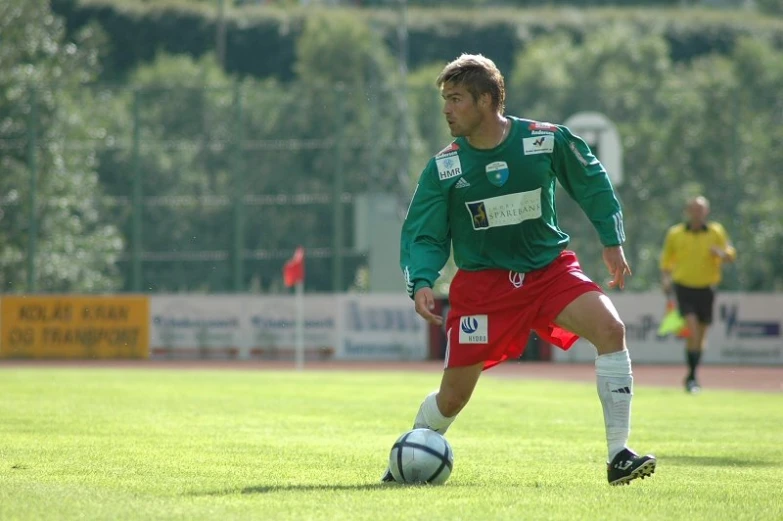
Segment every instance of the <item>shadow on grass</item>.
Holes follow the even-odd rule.
[[[755,460],[732,457],[716,456],[698,456],[676,455],[660,455],[659,459],[664,465],[687,466],[691,465],[698,466],[737,467],[743,467],[747,468],[758,467],[776,467],[781,466],[781,462],[775,461]]]
[[[353,484],[331,485],[322,484],[318,485],[312,484],[271,485],[260,485],[248,487],[241,489],[241,494],[262,494],[278,492],[297,491],[358,491],[377,490],[387,488],[397,488],[378,483],[365,483],[363,484]]]
[[[339,484],[335,485],[317,484],[264,485],[259,485],[247,487],[240,489],[229,489],[212,491],[192,492],[191,495],[196,496],[216,496],[242,494],[267,494],[281,492],[289,492],[294,491],[298,492],[313,491],[361,491],[384,490],[400,490],[414,488],[428,488],[430,485],[405,485],[373,483],[360,483],[358,484]]]

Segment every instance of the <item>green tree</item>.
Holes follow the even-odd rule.
[[[0,171],[0,291],[102,291],[115,289],[118,284],[115,265],[123,245],[116,229],[104,220],[106,210],[101,201],[101,190],[95,170],[98,145],[105,133],[99,98],[90,90],[81,88],[84,83],[94,80],[98,71],[98,46],[103,39],[94,26],[86,26],[73,41],[66,41],[62,21],[52,14],[46,0],[6,0],[0,9]],[[29,241],[34,236],[35,256],[30,258]],[[33,261],[34,273],[28,271],[27,258]],[[31,190],[35,193],[36,205],[31,209]],[[28,287],[27,278],[32,278],[34,288]]]
[[[658,257],[666,228],[681,219],[686,196],[702,193],[713,201],[713,217],[725,223],[741,252],[739,262],[728,270],[725,287],[752,290],[780,288],[783,272],[779,266],[781,226],[779,187],[781,174],[780,165],[780,126],[781,53],[761,40],[741,40],[730,57],[711,54],[687,64],[672,65],[665,40],[656,34],[634,35],[630,27],[614,27],[577,44],[565,36],[540,40],[520,54],[509,83],[511,113],[521,106],[529,117],[560,122],[578,110],[598,110],[617,123],[623,142],[625,183],[617,189],[625,210],[628,241],[626,250],[634,268],[631,289],[646,289],[658,287]],[[561,198],[562,221],[591,276],[600,278],[605,274],[600,262],[600,247],[590,226],[567,196]],[[743,251],[764,253],[744,256]]]
[[[783,16],[783,0],[757,0],[756,4],[761,12],[779,16]]]
[[[141,212],[142,291],[225,290],[230,289],[231,267],[228,256],[232,248],[232,192],[237,128],[235,111],[236,93],[231,80],[222,71],[213,56],[207,55],[198,60],[185,55],[174,56],[161,54],[151,63],[133,71],[129,79],[129,88],[116,91],[117,110],[111,132],[123,146],[106,149],[100,159],[101,179],[108,192],[119,200],[113,218],[121,227],[128,246],[122,267],[125,289],[133,289],[133,262],[134,212]],[[130,197],[137,173],[140,177],[143,195],[141,206],[135,207]]]
[[[315,290],[331,290],[330,252],[335,226],[341,226],[346,250],[344,282],[350,283],[353,271],[363,262],[361,252],[352,253],[352,207],[344,204],[344,222],[335,223],[332,193],[339,173],[344,193],[355,194],[368,190],[404,192],[401,178],[408,179],[398,140],[401,123],[395,64],[375,33],[354,17],[322,12],[310,16],[297,49],[296,80],[284,86],[273,80],[233,79],[225,75],[210,56],[197,60],[184,56],[160,55],[153,63],[139,68],[130,75],[131,89],[118,96],[123,108],[115,126],[119,142],[131,143],[132,128],[138,123],[141,146],[136,157],[132,146],[118,147],[103,153],[100,171],[109,192],[119,198],[132,192],[136,164],[143,179],[143,210],[144,291],[191,290],[227,291],[231,289],[236,222],[241,222],[243,289],[256,279],[262,287],[274,289],[279,283],[281,265],[298,243],[308,247],[308,288]],[[129,245],[133,236],[132,205],[117,205],[115,220],[121,224]],[[127,288],[130,283],[130,265],[123,263]]]
[[[342,222],[335,222],[333,195],[335,183],[342,183],[342,194],[357,194],[366,191],[401,193],[407,190],[407,159],[401,149],[400,136],[403,122],[400,111],[401,95],[394,62],[377,34],[361,20],[344,13],[317,12],[309,16],[297,46],[294,82],[286,86],[284,96],[269,90],[248,89],[246,138],[249,146],[258,144],[244,156],[253,169],[247,177],[247,193],[279,197],[295,202],[286,206],[270,204],[249,208],[247,228],[256,232],[247,238],[251,250],[291,252],[297,244],[304,244],[313,254],[308,262],[308,288],[321,291],[332,290],[332,239],[339,226],[342,230],[345,250],[350,253],[353,247],[352,206],[345,204]],[[353,280],[355,271],[364,261],[360,251],[344,258],[343,289]],[[280,260],[276,264],[257,262],[254,270],[279,279]]]
[[[732,184],[718,184],[714,192],[724,194],[724,200],[732,201],[731,211],[722,215],[740,252],[736,265],[736,287],[746,290],[763,291],[783,291],[783,268],[780,261],[783,256],[783,165],[783,102],[783,53],[768,42],[754,38],[745,38],[739,41],[732,55],[733,73],[738,87],[733,102],[731,126],[735,130],[731,147],[734,157],[730,174]]]

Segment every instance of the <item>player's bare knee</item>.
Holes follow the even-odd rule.
[[[607,335],[609,340],[613,343],[621,344],[625,341],[626,329],[625,325],[623,321],[618,319],[613,319],[609,324],[607,328]]]
[[[595,344],[599,354],[605,354],[620,351],[625,348],[625,339],[626,331],[625,324],[619,319],[612,317],[608,322],[603,325],[598,335],[598,340]]]

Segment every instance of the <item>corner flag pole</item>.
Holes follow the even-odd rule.
[[[295,347],[296,369],[302,371],[304,364],[304,300],[303,281],[301,280],[295,284],[295,303],[296,313],[295,336]]]
[[[304,273],[305,269],[304,262],[304,248],[300,246],[296,248],[295,252],[292,258],[285,263],[283,269],[283,276],[285,287],[295,286],[295,307],[296,311],[295,326],[295,357],[297,370],[302,370],[304,363],[304,286]]]

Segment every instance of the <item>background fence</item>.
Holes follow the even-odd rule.
[[[30,292],[59,290],[157,292],[186,291],[235,292],[281,292],[280,267],[298,243],[308,247],[307,287],[309,291],[368,290],[362,274],[367,264],[367,252],[356,248],[354,207],[357,196],[367,193],[393,194],[403,214],[417,176],[427,159],[451,140],[441,119],[439,94],[433,86],[389,88],[238,81],[219,88],[97,85],[82,86],[77,99],[63,100],[59,87],[33,86],[20,95],[18,126],[0,128],[0,151],[15,162],[18,183],[2,194],[0,228],[6,237],[3,272],[5,290]],[[648,289],[657,283],[657,253],[666,228],[679,219],[685,194],[703,191],[713,202],[713,217],[723,222],[740,250],[738,266],[728,270],[725,285],[731,289],[770,290],[781,287],[782,274],[773,257],[782,247],[768,242],[780,232],[779,212],[770,206],[780,199],[781,155],[779,143],[783,104],[779,91],[749,98],[742,86],[705,96],[703,88],[654,88],[618,93],[585,86],[558,91],[530,85],[509,99],[508,113],[560,123],[581,110],[600,110],[616,123],[623,141],[625,182],[617,188],[626,210],[627,252],[636,272],[631,288]],[[598,240],[579,208],[565,196],[560,202],[562,225],[570,234],[589,274],[603,277]],[[91,122],[81,134],[67,131],[72,122],[61,109],[68,102],[90,107]]]

